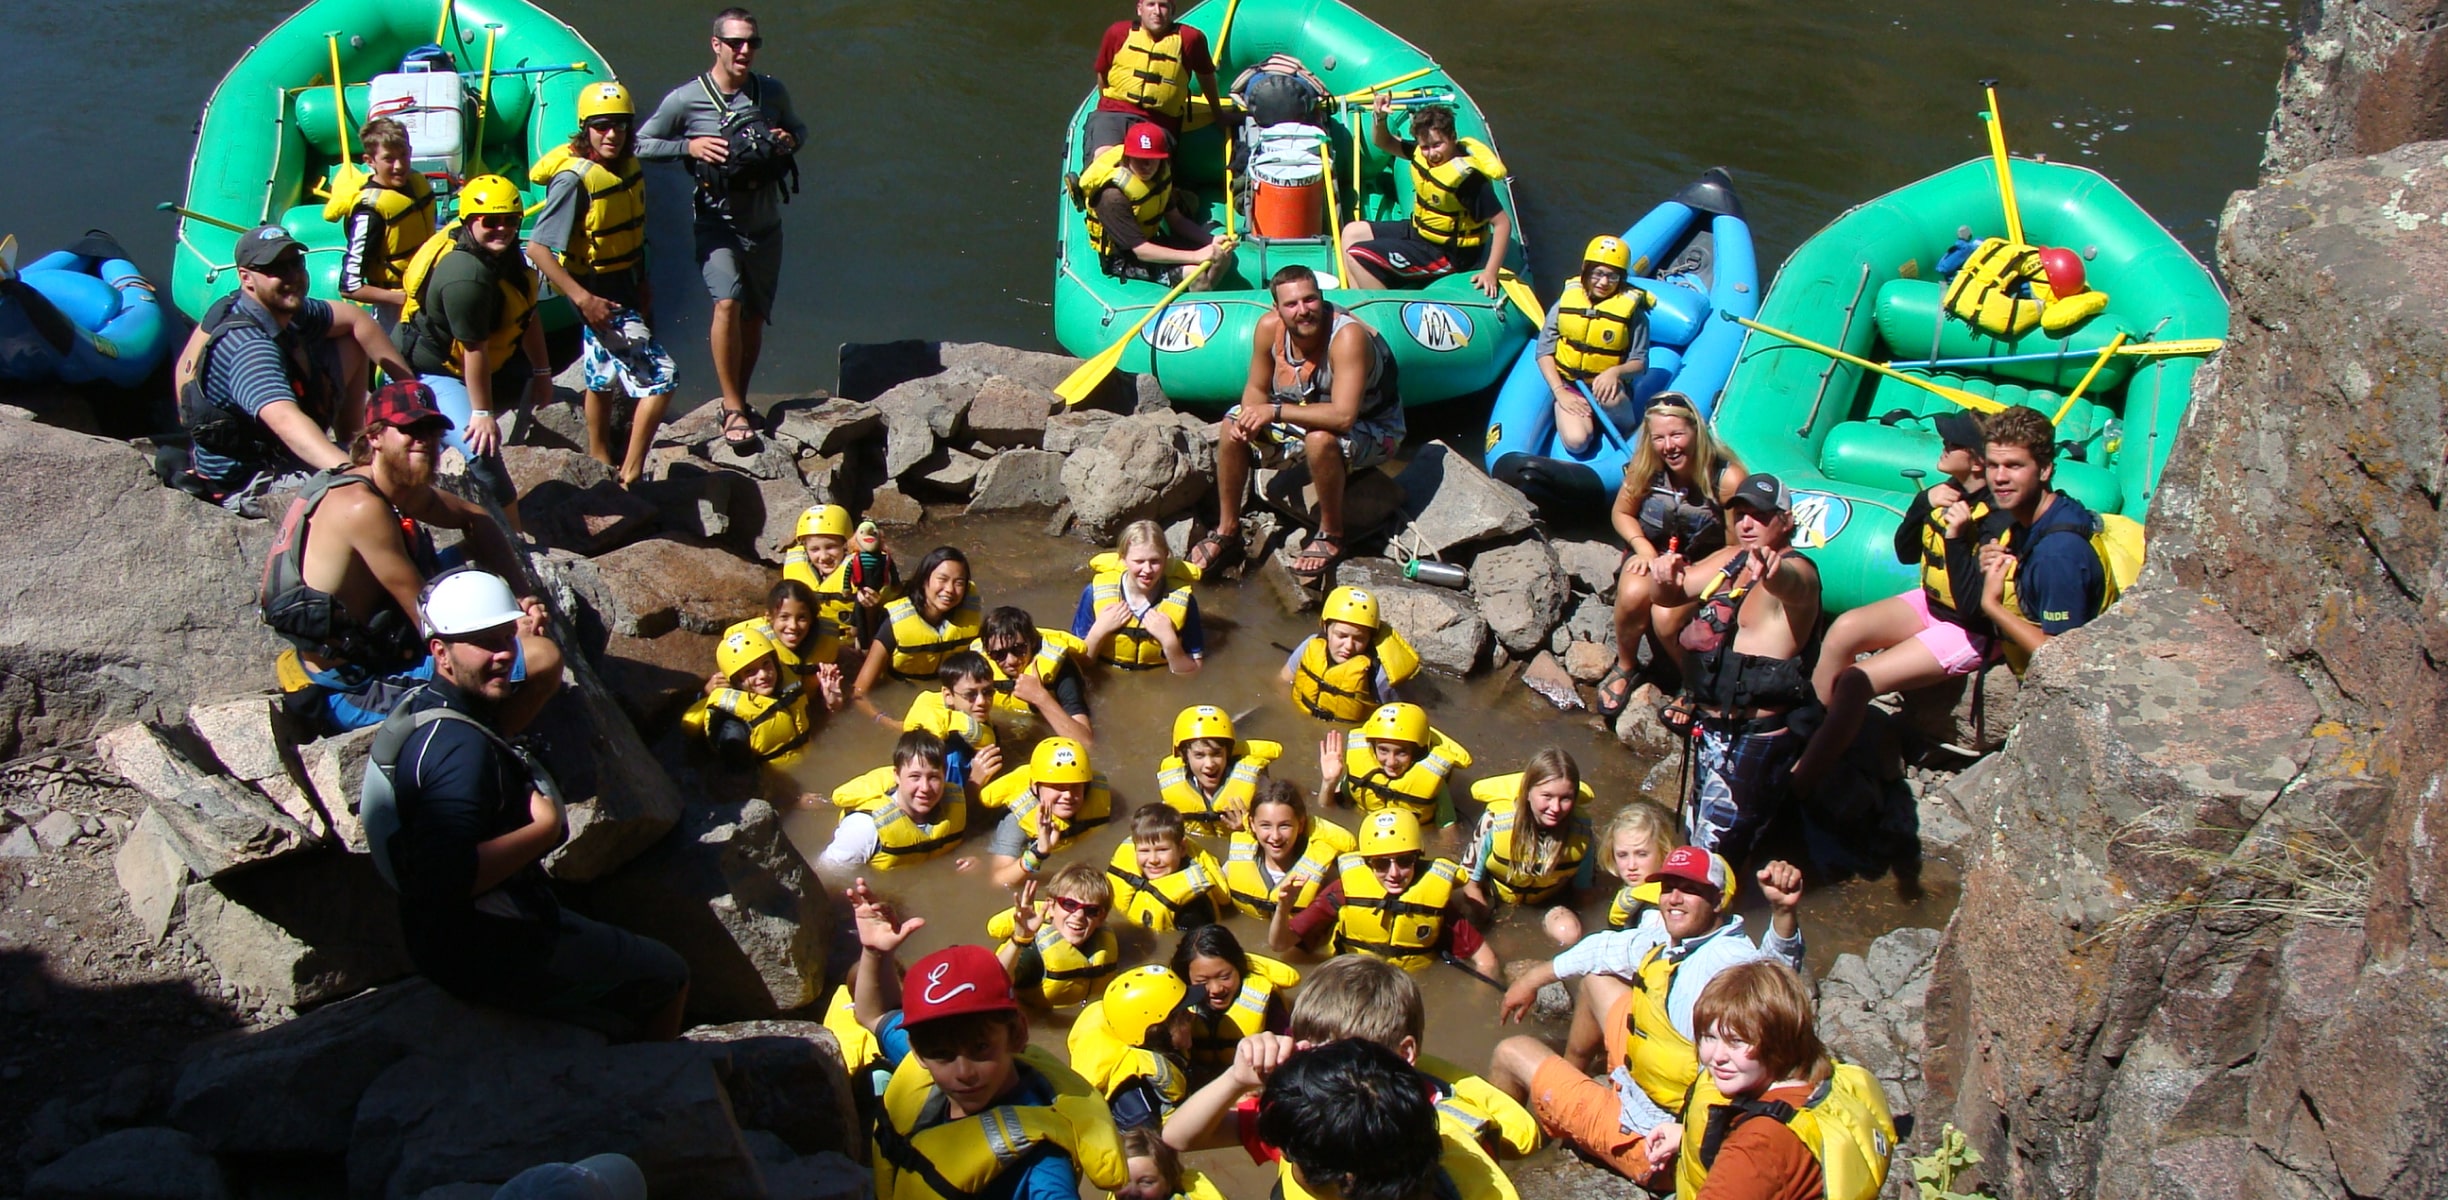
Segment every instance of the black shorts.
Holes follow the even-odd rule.
[[[1346,247],[1346,252],[1363,267],[1386,283],[1423,282],[1461,271],[1477,269],[1486,259],[1486,245],[1468,249],[1439,246],[1420,237],[1412,221],[1368,221],[1369,237]]]
[[[689,969],[678,953],[659,941],[562,910],[549,955],[540,968],[517,973],[525,977],[516,984],[500,988],[482,999],[498,1006],[563,1020],[601,1032],[618,1041],[637,1037],[645,1021],[667,1006],[689,983]]]

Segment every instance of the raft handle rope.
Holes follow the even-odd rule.
[[[1839,362],[1832,357],[1823,371],[1810,408],[1804,422],[1795,431],[1795,436],[1807,438],[1823,405],[1825,396]],[[1840,326],[1838,341],[1843,341],[1848,335],[1872,270],[1870,263],[1864,262],[1861,267],[1861,275],[1851,302],[1847,305],[1843,322]]]

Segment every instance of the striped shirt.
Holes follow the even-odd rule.
[[[223,409],[259,419],[263,407],[280,401],[300,401],[282,361],[282,345],[302,346],[310,356],[329,335],[335,319],[328,303],[309,297],[277,341],[268,331],[273,328],[270,315],[251,297],[240,291],[209,309],[202,324],[211,326],[225,304],[234,303],[253,322],[241,323],[225,332],[214,346],[202,379],[204,400]],[[283,449],[269,461],[241,462],[197,446],[192,449],[194,471],[218,486],[233,492],[261,473],[303,471],[305,464]],[[306,411],[321,423],[327,414],[317,413],[318,404],[307,404]]]

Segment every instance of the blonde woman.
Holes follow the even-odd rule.
[[[1682,663],[1675,635],[1689,618],[1691,604],[1659,605],[1659,582],[1725,545],[1724,505],[1748,474],[1730,450],[1718,444],[1687,396],[1665,391],[1652,398],[1644,418],[1643,436],[1614,501],[1610,520],[1627,545],[1613,611],[1619,661],[1598,684],[1597,709],[1609,721],[1622,711],[1632,689],[1640,640],[1653,634],[1661,651]]]

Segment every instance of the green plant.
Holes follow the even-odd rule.
[[[1910,1160],[1921,1200],[1995,1200],[1985,1192],[1955,1190],[1969,1168],[1981,1163],[1983,1157],[1971,1147],[1964,1133],[1950,1122],[1944,1125],[1938,1142],[1930,1154]]]

